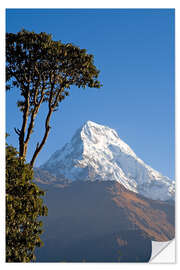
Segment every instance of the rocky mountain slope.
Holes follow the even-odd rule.
[[[80,262],[84,261],[95,262],[146,262],[150,259],[151,253],[151,240],[158,241],[167,241],[174,238],[174,205],[166,202],[152,200],[144,197],[127,189],[117,181],[75,181],[65,187],[55,188],[51,186],[47,186],[48,191],[45,200],[49,209],[48,217],[44,217],[45,232],[42,236],[45,246],[36,250],[37,261],[50,262]]]

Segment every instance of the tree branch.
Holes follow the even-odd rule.
[[[68,81],[66,80],[67,78],[67,76],[65,76],[64,80],[56,95],[56,97],[54,102],[52,106],[53,106],[54,109],[57,105],[60,94],[63,92],[65,86]]]
[[[24,140],[26,128],[28,119],[29,109],[30,104],[29,103],[30,96],[30,92],[28,88],[26,95],[25,96],[25,107],[23,111],[23,119],[22,126],[19,136],[19,155],[20,157],[24,157]]]
[[[26,157],[28,143],[30,139],[30,135],[32,134],[34,126],[35,119],[39,110],[40,106],[43,101],[44,96],[45,84],[45,80],[43,83],[43,86],[41,90],[41,97],[39,101],[40,102],[37,102],[38,90],[38,84],[36,87],[34,98],[34,108],[32,112],[30,121],[28,129],[26,138],[24,144],[25,144],[25,148],[24,153]]]
[[[49,124],[51,115],[53,111],[52,108],[48,111],[48,113],[46,118],[45,127],[45,132],[42,140],[40,144],[38,143],[36,147],[36,149],[31,160],[30,165],[33,167],[35,161],[38,155],[45,143],[47,139],[50,129],[50,128]]]
[[[53,108],[55,108],[58,102],[59,97],[62,92],[63,92],[64,88],[63,87],[59,89],[56,95],[54,103],[52,105]]]
[[[64,89],[64,86],[60,87],[56,95],[54,103],[52,104],[53,97],[53,93],[55,82],[52,82],[52,78],[50,78],[50,82],[51,86],[50,95],[48,103],[48,108],[49,108],[45,123],[45,132],[42,140],[40,144],[38,143],[37,143],[35,151],[31,160],[30,165],[33,167],[35,161],[39,153],[43,147],[46,141],[51,127],[49,126],[50,118],[55,107],[57,105],[58,99],[60,95]]]
[[[38,143],[36,147],[35,151],[31,160],[30,165],[33,167],[35,161],[38,155],[45,143],[47,139],[50,129],[50,128],[49,124],[51,115],[53,111],[52,102],[53,97],[54,83],[51,83],[50,98],[49,96],[48,107],[48,113],[46,117],[45,126],[45,132],[42,140],[40,144]]]
[[[14,128],[15,131],[18,136],[20,135],[20,130],[18,128]]]

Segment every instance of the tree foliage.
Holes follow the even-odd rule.
[[[32,182],[33,176],[33,172],[31,166],[25,163],[24,159],[19,157],[17,152],[15,148],[11,146],[6,146],[6,262],[27,262],[34,261],[35,259],[34,251],[36,247],[40,247],[43,243],[40,238],[40,234],[42,233],[42,221],[38,221],[38,217],[42,216],[47,215],[47,208],[43,205],[43,201],[41,197],[44,193],[36,184]]]
[[[45,129],[43,137],[41,141],[37,143],[35,150],[30,163],[32,167],[36,159],[47,139],[50,129],[50,118],[53,112],[57,110],[60,102],[67,96],[68,96],[70,87],[74,85],[80,88],[81,87],[100,88],[101,86],[99,81],[97,80],[99,72],[93,62],[93,55],[87,53],[85,49],[82,49],[69,43],[64,45],[61,41],[53,41],[52,36],[46,33],[42,32],[38,34],[33,32],[23,30],[15,34],[11,33],[7,33],[6,38],[6,70],[7,90],[16,87],[20,90],[21,98],[17,103],[20,110],[22,111],[23,117],[22,125],[20,129],[16,128],[15,130],[19,138],[19,154],[22,158],[26,156],[29,139],[34,129],[34,123],[40,107],[42,103],[47,102],[47,114],[45,120]]]

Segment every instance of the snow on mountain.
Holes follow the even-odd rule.
[[[74,181],[78,180],[89,181],[96,181],[94,180],[103,181],[110,180],[119,182],[128,189],[152,199],[167,200],[174,198],[175,188],[175,182],[164,176],[144,163],[140,158],[138,158],[131,148],[126,143],[121,140],[115,130],[105,126],[100,125],[91,121],[87,121],[75,134],[72,138],[70,142],[66,144],[63,148],[55,152],[46,163],[39,168],[46,170],[51,174],[58,177],[62,177]]]

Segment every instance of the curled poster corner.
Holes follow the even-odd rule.
[[[175,239],[174,239],[170,241],[162,242],[152,241],[152,252],[151,257],[149,262],[152,263],[175,263]]]

